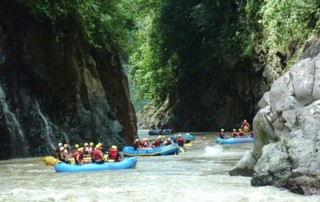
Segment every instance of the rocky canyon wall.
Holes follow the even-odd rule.
[[[15,3],[1,4],[0,37],[0,159],[19,157],[38,156],[51,154],[54,148],[59,142],[71,144],[82,144],[86,142],[102,143],[106,147],[115,144],[120,148],[124,145],[132,142],[134,135],[132,131],[136,131],[136,117],[130,98],[127,79],[117,53],[113,51],[99,51],[89,48],[81,28],[81,21],[75,16],[70,15],[61,24],[53,26],[49,21],[35,19],[26,8],[17,6]]]

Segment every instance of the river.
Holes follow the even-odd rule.
[[[195,201],[200,202],[212,201],[223,202],[268,202],[272,201],[279,202],[320,202],[320,196],[303,196],[291,193],[286,190],[270,186],[260,187],[254,187],[250,185],[250,177],[229,176],[228,172],[244,154],[246,150],[252,150],[253,144],[229,145],[215,145],[215,135],[202,133],[204,134],[196,134],[196,140],[193,146],[187,148],[187,152],[178,155],[146,157],[138,157],[138,162],[135,169],[87,173],[56,173],[53,167],[47,166],[38,158],[17,159],[0,161],[0,176],[1,181],[0,188],[0,201],[75,201],[80,202],[84,201],[91,202],[109,201],[118,202],[140,202],[144,201],[157,202],[191,202]],[[139,131],[139,137],[147,137],[146,131]],[[206,140],[202,141],[202,136],[207,136]]]

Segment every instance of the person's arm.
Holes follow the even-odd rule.
[[[76,159],[75,159],[78,164],[82,164],[81,160],[79,159],[80,155],[79,152],[76,157]]]

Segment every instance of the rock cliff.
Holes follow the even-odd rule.
[[[133,141],[133,133],[136,129],[136,117],[129,95],[127,78],[123,70],[118,54],[114,51],[99,51],[89,48],[81,28],[81,22],[75,16],[69,15],[65,21],[55,27],[45,20],[39,20],[30,14],[28,9],[12,3],[1,4],[0,13],[0,122],[0,159],[16,157],[38,156],[50,154],[59,142],[71,144],[81,144],[92,141],[96,143],[100,142],[105,146],[116,144],[120,147]]]
[[[230,173],[231,175],[246,174],[251,170],[254,173],[251,182],[253,186],[258,186],[273,185],[286,188],[293,192],[306,195],[313,194],[320,194],[320,153],[319,149],[320,143],[320,138],[318,134],[320,129],[320,44],[320,40],[313,45],[305,49],[304,54],[296,64],[273,84],[269,92],[266,93],[259,104],[261,108],[254,119],[253,126],[255,130],[255,139],[253,151],[247,153]]]

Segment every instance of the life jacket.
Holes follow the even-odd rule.
[[[76,165],[80,165],[82,160],[83,160],[84,156],[83,152],[77,152],[77,155],[73,158],[75,159],[75,163]],[[78,156],[78,160],[77,158]]]
[[[108,151],[109,157],[110,159],[117,160],[118,152],[118,150],[113,149],[109,149]]]
[[[221,133],[220,131],[219,136],[221,139],[225,139],[224,133],[222,131]]]
[[[59,160],[65,162],[63,161],[68,160],[66,159],[67,157],[67,156],[64,150],[63,150],[59,152]]]
[[[160,147],[161,143],[161,140],[159,139],[158,138],[155,142],[155,147]]]
[[[101,159],[102,159],[101,152],[101,150],[99,149],[95,150],[93,150],[92,155],[94,160],[97,161]]]
[[[84,154],[85,153],[81,152],[79,154],[79,160],[83,160],[84,158]]]
[[[185,146],[184,145],[184,138],[180,137],[178,139],[178,145],[181,147]]]
[[[72,154],[72,156],[75,160],[78,154],[77,150],[76,152],[75,150]]]
[[[244,136],[244,133],[242,131],[238,133],[240,137],[241,136]]]
[[[143,147],[144,147],[145,141],[140,141],[140,146]]]
[[[232,137],[238,137],[238,133],[237,132],[233,132],[232,135]]]

